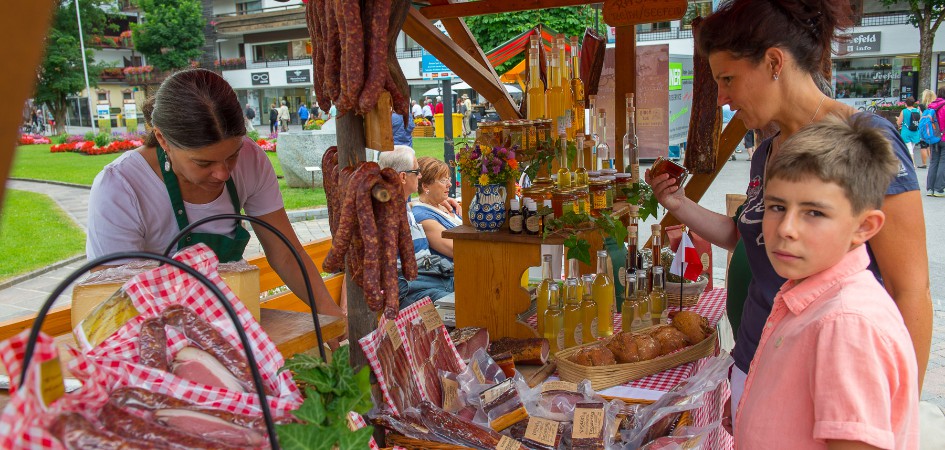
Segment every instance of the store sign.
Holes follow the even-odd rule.
[[[270,85],[270,76],[268,72],[256,72],[251,74],[251,81],[252,85]]]
[[[421,69],[420,71],[424,79],[443,78],[451,78],[455,76],[449,68],[434,56],[425,50],[422,51],[421,58]]]
[[[879,52],[881,47],[881,32],[877,31],[878,32],[858,33],[852,33],[849,40],[845,44],[841,44],[841,47],[846,49],[845,54],[875,52]]]
[[[110,105],[106,103],[107,104],[96,104],[96,112],[99,119],[110,119]]]
[[[296,69],[294,70],[286,70],[286,76],[287,82],[291,84],[294,83],[311,83],[311,73],[309,69]]]
[[[654,23],[681,19],[687,10],[688,4],[687,0],[608,0],[604,2],[603,13],[604,22],[611,26],[625,26],[646,23]]]

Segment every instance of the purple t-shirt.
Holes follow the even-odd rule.
[[[752,274],[733,353],[737,367],[747,373],[761,336],[764,325],[772,308],[774,297],[786,280],[776,273],[767,256],[764,246],[762,231],[762,219],[764,211],[763,192],[763,178],[765,164],[772,140],[768,138],[761,143],[752,160],[746,204],[736,223],[741,238],[744,242],[748,260]],[[900,161],[899,173],[892,181],[887,191],[887,196],[920,189],[911,158],[898,132],[888,120],[869,112],[860,112],[855,115],[868,114],[870,124],[883,132],[891,142],[895,154]],[[882,282],[872,251],[869,252],[871,262],[869,268],[878,279]]]

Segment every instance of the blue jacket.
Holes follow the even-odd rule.
[[[403,145],[412,146],[412,132],[415,126],[414,122],[408,119],[406,129],[403,116],[392,111],[392,116],[393,140],[395,145]]]
[[[304,123],[309,117],[309,110],[304,106],[306,105],[303,105],[299,107],[298,113],[300,120]]]

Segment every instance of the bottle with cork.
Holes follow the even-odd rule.
[[[601,250],[597,252],[597,270],[591,286],[591,293],[593,298],[596,303],[598,310],[597,332],[599,337],[607,337],[613,335],[613,322],[612,317],[615,300],[615,286],[608,272],[607,263],[607,254],[606,250]]]
[[[664,280],[663,267],[656,264],[653,268],[653,283],[649,298],[650,298],[650,309],[651,321],[652,325],[667,324],[668,322],[667,297],[664,288]]]
[[[584,137],[583,131],[575,134],[575,141],[577,150],[576,155],[575,169],[573,175],[574,180],[573,181],[574,185],[578,187],[587,187],[589,182],[587,171],[585,165],[584,154],[583,150],[585,137]]]
[[[583,294],[581,303],[582,325],[582,343],[588,343],[592,342],[599,337],[599,327],[598,306],[593,297],[592,291],[592,287],[595,276],[591,274],[582,275],[583,287]]]
[[[544,333],[543,337],[548,340],[552,354],[565,349],[565,340],[561,292],[557,282],[552,282],[548,287],[548,300],[549,304],[544,316]]]
[[[537,326],[539,335],[544,337],[545,325],[544,320],[544,316],[551,303],[550,300],[549,288],[552,284],[556,284],[552,277],[552,255],[546,254],[542,256],[542,263],[541,267],[542,275],[542,279],[537,288],[536,303]]]
[[[546,117],[546,91],[545,86],[541,79],[540,70],[539,36],[535,35],[530,37],[530,46],[528,56],[529,71],[528,72],[528,81],[526,94],[527,108],[527,119],[532,120],[540,119]]]
[[[570,348],[579,345],[583,342],[583,331],[582,324],[581,303],[582,293],[581,284],[578,278],[569,277],[565,281],[565,289],[566,297],[564,309],[564,344],[565,348]]]
[[[639,174],[639,150],[637,137],[635,127],[635,117],[634,94],[629,92],[626,96],[626,132],[623,138],[623,170],[631,175],[631,183],[636,183],[640,181]]]
[[[634,292],[636,299],[634,303],[634,308],[633,318],[631,326],[631,331],[636,331],[651,326],[650,315],[650,305],[647,278],[648,278],[648,272],[644,269],[636,271],[636,283]]]
[[[597,162],[597,170],[604,169],[609,169],[613,168],[613,162],[611,158],[610,148],[606,142],[607,138],[606,129],[606,111],[602,108],[598,110],[597,117],[597,129],[599,136],[597,140],[596,154]]]
[[[597,158],[597,144],[599,141],[599,135],[597,134],[596,121],[596,95],[587,95],[588,105],[590,112],[589,128],[590,134],[586,138],[585,146],[589,149],[588,153],[590,157],[588,163],[591,171],[595,171],[600,170]]]
[[[662,235],[661,237],[662,229],[659,223],[651,225],[651,230],[652,234],[651,239],[651,264],[650,268],[662,265],[661,263]],[[650,286],[653,286],[652,274],[652,270],[648,281]]]
[[[559,134],[559,168],[557,172],[557,176],[558,188],[561,190],[566,190],[571,188],[572,179],[568,164],[567,145],[567,135],[563,132]]]
[[[571,72],[570,85],[572,93],[572,112],[571,116],[572,122],[571,131],[569,135],[575,138],[579,134],[583,135],[585,131],[585,99],[584,84],[580,77],[580,50],[578,42],[578,36],[573,36],[570,41],[571,49]],[[578,153],[582,153],[583,147],[578,145]]]
[[[637,299],[635,294],[636,284],[636,271],[632,272],[628,271],[626,275],[626,281],[625,294],[620,308],[621,318],[621,331],[631,331],[633,322],[636,315],[636,305]]]

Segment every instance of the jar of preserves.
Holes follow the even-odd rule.
[[[523,121],[508,121],[509,135],[509,139],[508,144],[506,148],[518,147],[519,149],[524,148],[523,138],[524,126]]]
[[[554,189],[552,192],[552,207],[554,215],[554,218],[559,218],[563,216],[564,212],[570,211],[574,211],[575,194],[570,190],[566,190]]]
[[[533,180],[532,185],[534,187],[549,189],[555,186],[554,180],[550,177],[537,177]]]
[[[577,187],[572,190],[575,195],[575,213],[580,214],[591,214],[591,207],[590,202],[589,191],[587,185],[582,187]]]
[[[591,178],[598,178],[602,175],[601,174],[599,170],[592,170],[587,172],[589,180]]]
[[[607,191],[608,207],[612,210],[615,199],[615,194],[616,176],[605,176],[601,175],[600,180],[604,181],[608,184],[609,188]]]
[[[589,181],[589,191],[591,208],[590,213],[593,217],[599,217],[612,211],[613,203],[608,201],[613,192],[613,185],[602,179],[598,179]]]
[[[531,186],[533,187],[523,188],[522,193],[523,198],[533,199],[537,204],[541,204],[543,202],[545,194],[544,193],[544,189]]]
[[[614,176],[618,173],[616,169],[600,169],[600,176]]]
[[[615,201],[627,201],[627,196],[625,190],[632,188],[632,175],[628,173],[619,173],[616,175],[615,186]]]
[[[538,146],[537,141],[536,125],[534,121],[525,120],[527,121],[523,121],[523,147],[528,153],[533,155],[537,150]]]

